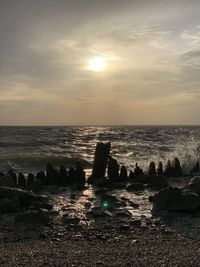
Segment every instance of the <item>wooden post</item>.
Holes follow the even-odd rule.
[[[95,153],[93,165],[92,176],[92,178],[100,178],[105,176],[106,169],[110,152],[111,144],[112,143],[105,143],[107,144],[101,143],[97,143]]]

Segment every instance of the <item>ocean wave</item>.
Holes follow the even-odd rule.
[[[72,165],[79,159],[90,168],[93,158],[96,142],[112,142],[111,150],[112,156],[117,158],[120,163],[125,165],[130,169],[137,162],[146,169],[151,160],[157,161],[161,160],[165,163],[169,159],[174,158],[176,155],[181,161],[184,166],[193,164],[196,160],[200,158],[200,127],[196,126],[192,127],[164,126],[159,127],[151,126],[100,126],[96,127],[92,126],[60,127],[41,127],[0,127],[0,169],[3,166],[12,166],[15,168],[43,169],[47,162],[51,162],[56,166],[63,164],[67,166]]]
[[[37,171],[46,169],[45,168],[47,163],[51,163],[56,167],[60,167],[58,166],[63,165],[67,168],[76,166],[77,161],[81,162],[84,168],[91,168],[91,163],[84,159],[80,157],[72,158],[64,156],[57,156],[51,155],[47,156],[35,155],[21,155],[21,156],[5,158],[0,158],[0,170],[7,170],[11,168],[11,169],[20,170]]]

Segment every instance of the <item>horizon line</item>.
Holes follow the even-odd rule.
[[[132,126],[136,126],[149,127],[153,126],[155,127],[170,126],[174,126],[191,127],[200,126],[200,124],[77,124],[59,125],[54,124],[50,125],[37,124],[29,125],[18,125],[12,124],[14,125],[8,124],[10,125],[0,125],[0,127],[115,127]]]

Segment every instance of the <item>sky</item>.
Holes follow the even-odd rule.
[[[0,0],[0,125],[103,125],[182,124],[200,124],[200,1],[194,0],[122,0],[14,0]],[[97,57],[105,61],[106,67],[100,71],[96,71],[90,67],[90,62]]]

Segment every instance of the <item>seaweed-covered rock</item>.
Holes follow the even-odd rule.
[[[29,224],[43,225],[47,225],[49,223],[50,219],[48,212],[45,210],[41,209],[38,211],[30,211],[22,213],[16,215],[15,220],[16,223]]]
[[[198,160],[195,165],[193,167],[190,173],[192,174],[197,173],[199,173],[200,171],[200,164]]]
[[[39,209],[51,210],[53,209],[53,205],[48,202],[38,201],[34,201],[36,202],[33,202],[29,208],[33,210],[41,210]]]
[[[128,186],[127,186],[126,190],[131,192],[135,192],[144,190],[144,185],[141,183],[134,183],[132,184]]]
[[[131,173],[130,171],[129,179],[131,183],[137,183],[146,184],[150,182],[150,178],[149,177],[151,176],[147,175],[143,175],[145,174],[138,176],[134,176],[133,172]]]
[[[154,195],[153,199],[153,207],[152,212],[154,213],[158,213],[162,211],[193,211],[197,209],[199,207],[200,203],[200,199],[198,195],[194,193],[188,192],[184,192],[182,189],[169,187],[167,188],[162,190],[158,193]]]
[[[31,185],[29,189],[30,189],[34,192],[36,192],[40,191],[41,187],[42,187],[42,183],[41,180],[37,179],[35,179],[33,184]]]
[[[70,167],[69,172],[69,184],[73,184],[76,183],[76,170],[72,167]]]
[[[196,193],[199,194],[200,194],[200,176],[196,176],[192,178],[189,184],[186,188],[187,189],[191,190],[191,191]]]
[[[148,186],[152,188],[152,189],[159,190],[165,188],[169,186],[167,181],[164,176],[160,175],[152,175],[147,177],[149,178]]]
[[[15,198],[15,197],[19,198],[20,202],[20,207],[22,207],[22,206],[27,208],[28,207],[34,202],[37,201],[47,202],[48,200],[49,199],[45,196],[41,195],[37,195],[30,191],[22,190],[17,188],[1,187],[0,188],[0,202],[2,198]]]
[[[5,175],[1,177],[0,178],[0,187],[3,187],[1,186],[6,187],[15,187],[15,183],[13,179],[10,175]]]
[[[4,213],[10,213],[17,212],[19,210],[20,206],[20,201],[18,197],[13,197],[7,198],[9,197],[5,197],[0,199],[0,213],[6,214]]]

